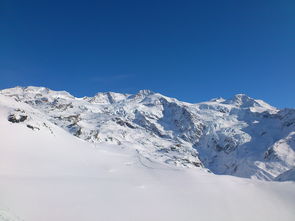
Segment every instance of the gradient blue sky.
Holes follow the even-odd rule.
[[[140,89],[148,89],[189,102],[198,102],[217,97],[230,97],[237,93],[245,93],[253,97],[263,99],[273,105],[280,107],[295,107],[295,1],[275,0],[245,0],[187,1],[183,0],[114,1],[110,0],[100,1],[54,1],[29,1],[0,0],[0,88],[31,85],[48,87],[57,90],[66,90],[76,96],[90,96],[100,91],[112,91],[128,93],[135,93]]]

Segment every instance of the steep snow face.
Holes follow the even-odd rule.
[[[243,94],[239,94],[228,100],[221,98],[197,104],[192,104],[179,101],[148,90],[142,90],[134,95],[115,93],[111,92],[105,93],[99,93],[93,97],[76,98],[68,93],[55,91],[46,88],[30,87],[24,88],[19,87],[0,91],[4,95],[13,98],[21,103],[26,103],[43,114],[45,119],[66,130],[72,134],[84,140],[94,143],[106,142],[123,146],[132,146],[141,156],[166,164],[181,167],[202,167],[218,174],[226,174],[244,177],[271,180],[295,166],[295,158],[294,154],[295,146],[293,140],[295,128],[295,110],[291,109],[279,110],[262,101],[251,98]]]
[[[83,220],[92,221],[102,220],[117,221],[125,221],[136,220],[145,221],[158,220],[177,221],[182,220],[189,221],[194,220],[219,221],[259,221],[263,220],[272,221],[282,220],[291,221],[295,220],[295,191],[295,182],[266,182],[227,176],[217,176],[200,168],[189,168],[173,167],[168,164],[161,163],[158,159],[145,157],[135,148],[139,144],[128,145],[122,144],[118,146],[106,142],[96,143],[86,142],[72,135],[46,119],[47,115],[52,121],[51,112],[40,111],[23,102],[18,102],[9,97],[0,95],[0,132],[1,136],[0,145],[0,221],[79,221]],[[177,107],[173,114],[178,118],[180,113]],[[174,136],[184,133],[179,129]],[[184,139],[199,139],[198,136]],[[183,119],[192,116],[184,114]],[[192,120],[187,125],[192,126]],[[171,122],[165,118],[166,123]]]

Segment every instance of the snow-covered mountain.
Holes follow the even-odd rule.
[[[206,102],[194,104],[179,101],[148,90],[142,90],[135,94],[123,94],[110,92],[97,94],[93,97],[77,98],[64,91],[55,91],[42,87],[17,87],[0,91],[0,101],[9,97],[17,101],[9,113],[8,120],[12,123],[18,123],[26,125],[27,129],[37,132],[46,127],[49,132],[54,133],[48,122],[66,130],[73,135],[94,144],[105,143],[115,144],[119,148],[131,147],[144,159],[148,161],[154,161],[166,166],[175,167],[188,167],[192,168],[199,167],[217,174],[222,174],[266,180],[283,180],[278,177],[295,167],[295,109],[285,109],[281,110],[271,106],[263,101],[251,98],[243,94],[239,94],[230,99],[217,98]],[[29,121],[38,112],[39,121]],[[23,104],[28,105],[30,109],[21,108]]]
[[[239,95],[230,100],[217,99],[199,104],[188,104],[148,91],[142,91],[135,95],[128,95],[112,93],[102,93],[92,98],[75,98],[65,92],[58,92],[43,88],[28,87],[3,90],[0,95],[0,221],[69,221],[94,220],[125,221],[138,220],[143,221],[158,220],[165,221],[192,220],[221,221],[275,220],[293,221],[295,217],[295,182],[272,182],[228,176],[218,176],[207,171],[237,175],[229,168],[224,169],[222,164],[234,161],[244,170],[244,174],[265,179],[257,174],[281,174],[274,179],[280,181],[294,180],[293,150],[294,146],[292,127],[293,111],[289,110],[280,111],[262,102]],[[262,148],[250,144],[266,144]]]

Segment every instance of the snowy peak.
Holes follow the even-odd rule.
[[[275,108],[265,102],[261,100],[254,99],[250,97],[245,94],[237,94],[232,98],[227,100],[221,101],[222,102],[220,103],[233,105],[240,108],[253,108],[253,109],[257,108],[257,110],[263,110],[261,109],[270,110],[274,110]]]
[[[222,103],[226,103],[235,105],[241,107],[248,107],[253,106],[257,104],[255,100],[256,99],[251,98],[245,94],[235,94],[233,98],[229,99]]]
[[[69,93],[65,91],[56,91],[49,89],[45,87],[27,86],[29,87],[19,87],[18,85],[18,87],[1,90],[1,94],[5,95],[10,96],[21,99],[30,98],[47,97],[56,98],[73,99],[74,97]]]
[[[150,95],[155,94],[153,91],[146,89],[142,90],[141,90],[136,94],[139,95],[146,96]]]
[[[93,97],[88,98],[88,100],[90,103],[99,104],[112,104],[121,101],[125,99],[129,96],[128,94],[124,94],[112,92],[106,92],[102,93],[98,93]]]
[[[155,93],[149,90],[145,89],[146,90],[140,90],[135,94],[130,96],[129,98],[132,99],[143,99],[147,97],[149,97],[155,94]]]

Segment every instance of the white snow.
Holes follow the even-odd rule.
[[[199,168],[190,168],[174,167],[146,157],[136,150],[137,143],[130,144],[114,145],[106,143],[89,143],[75,137],[47,120],[46,115],[21,102],[17,102],[8,97],[0,95],[0,215],[0,221],[79,221],[83,220],[92,221],[102,220],[115,221],[146,221],[157,220],[166,221],[192,220],[248,221],[275,220],[291,221],[295,220],[295,182],[270,182],[253,180],[228,176],[218,176]],[[17,107],[29,116],[24,122],[16,123],[9,122],[7,118],[9,114],[14,113]],[[40,129],[27,128],[28,124]]]

